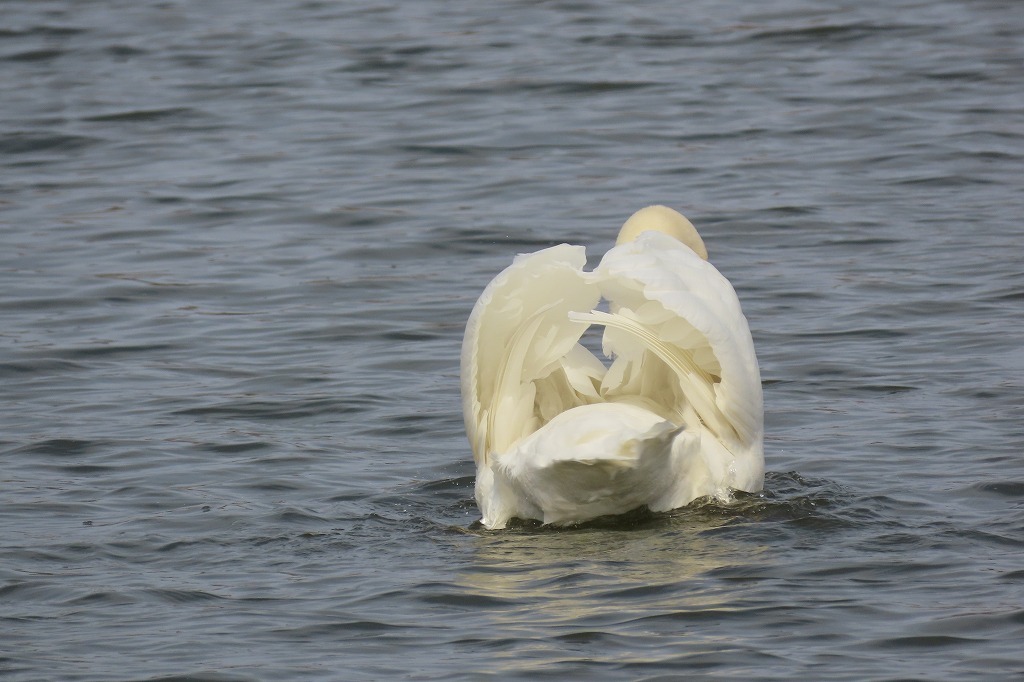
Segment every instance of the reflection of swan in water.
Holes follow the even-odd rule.
[[[582,270],[587,260],[583,247],[564,244],[519,257],[487,286],[468,321],[462,354],[462,386],[465,422],[477,466],[476,497],[486,528],[503,528],[512,517],[539,519],[546,523],[567,524],[646,506],[656,511],[678,508],[703,495],[728,499],[731,489],[757,491],[763,484],[763,410],[759,373],[749,329],[732,286],[709,262],[702,238],[682,215],[661,205],[637,211],[623,226],[615,246],[592,272]],[[608,369],[578,341],[591,324],[604,327],[603,348],[615,360]],[[609,302],[610,312],[594,310],[602,298]]]
[[[689,515],[685,518],[654,518],[636,529],[625,526],[585,526],[568,531],[550,532],[526,529],[502,534],[478,533],[473,540],[474,558],[472,565],[460,571],[459,583],[500,599],[504,597],[535,607],[542,601],[548,604],[551,612],[571,615],[555,602],[575,598],[564,587],[569,580],[595,597],[608,591],[682,583],[714,569],[737,563],[749,563],[766,548],[748,543],[736,543],[715,535],[714,526],[729,524],[730,517],[724,516],[710,521]]]
[[[718,636],[705,633],[693,625],[718,620],[750,606],[742,601],[750,586],[747,581],[724,581],[714,576],[716,571],[736,567],[764,567],[768,548],[749,539],[733,540],[729,531],[714,529],[736,518],[717,506],[710,520],[698,508],[647,521],[638,528],[587,526],[566,531],[520,530],[500,534],[480,533],[471,539],[473,561],[457,570],[453,585],[448,587],[462,604],[476,604],[469,615],[491,643],[504,642],[503,647],[491,648],[487,658],[490,674],[517,678],[535,672],[552,673],[552,652],[572,669],[584,662],[619,665],[633,663],[650,664],[658,660],[678,657],[684,644],[693,652],[734,646],[734,641],[711,641]],[[585,644],[582,653],[576,643]]]

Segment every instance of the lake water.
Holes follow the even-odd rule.
[[[547,1],[263,2],[5,1],[0,40],[0,665],[5,680],[328,680],[1010,679],[1024,674],[1024,16],[1011,0],[684,2]],[[555,530],[527,523],[499,533],[479,529],[457,387],[462,327],[479,291],[515,254],[565,242],[585,244],[596,261],[629,213],[652,202],[676,206],[700,228],[715,264],[735,285],[751,325],[765,385],[767,479],[764,494]]]

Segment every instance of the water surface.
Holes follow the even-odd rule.
[[[1024,367],[1020,215],[1024,215],[1024,19],[1013,2],[646,2],[439,2],[71,2],[7,1],[0,36],[0,391],[0,668],[9,680],[558,679],[1009,679],[1024,673]],[[765,388],[768,474],[764,494],[553,531],[530,523],[497,533],[479,529],[458,392],[458,356],[464,322],[480,290],[515,254],[563,242],[584,243],[596,260],[633,209],[655,202],[677,206],[701,229],[714,263],[736,285],[756,342]]]

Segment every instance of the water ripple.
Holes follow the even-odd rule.
[[[1022,58],[1018,26],[1006,3],[812,3],[778,0],[766,4],[557,2],[465,7],[441,2],[111,3],[44,2],[5,3],[0,39],[0,162],[8,171],[0,181],[0,370],[5,398],[0,456],[0,581],[5,671],[12,680],[470,679],[889,678],[1010,679],[1023,672],[1020,550],[1024,541],[1022,278],[1019,260]],[[586,244],[593,265],[630,211],[654,202],[677,205],[701,228],[714,262],[736,287],[755,338],[765,392],[767,476],[764,491],[660,513],[644,509],[563,529],[523,521],[499,533],[481,528],[458,391],[461,332],[478,293],[515,255],[565,242]]]

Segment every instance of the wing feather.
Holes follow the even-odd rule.
[[[674,397],[678,414],[699,419],[697,426],[707,427],[738,457],[744,460],[736,487],[758,490],[763,474],[763,402],[759,370],[749,328],[732,285],[710,263],[698,257],[692,250],[664,234],[649,232],[608,252],[595,270],[604,296],[611,302],[611,320],[599,313],[574,316],[576,320],[606,324],[605,345],[617,355],[605,383],[644,373],[648,374],[646,391],[658,390],[662,393],[652,397],[661,404]],[[604,391],[614,393],[615,385],[607,385]],[[669,373],[667,381],[658,379]],[[618,370],[617,364],[629,365]]]
[[[553,414],[572,406],[562,404],[568,395],[575,405],[585,402],[573,385],[585,388],[591,365],[574,363],[566,370],[567,359],[579,354],[576,343],[589,325],[569,320],[568,311],[588,311],[597,304],[601,294],[591,275],[583,271],[587,257],[583,247],[563,244],[533,253],[520,256],[487,286],[474,307],[467,325],[461,356],[464,419],[476,462],[486,464],[491,453],[501,452],[542,425],[541,413]]]

